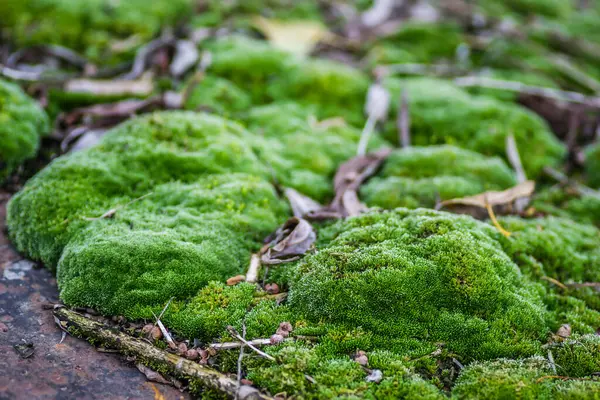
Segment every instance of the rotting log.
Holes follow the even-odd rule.
[[[160,349],[141,339],[133,337],[106,326],[99,322],[89,319],[78,313],[63,307],[56,307],[53,312],[59,327],[75,336],[91,340],[104,347],[115,349],[124,354],[134,356],[140,360],[153,366],[159,366],[161,371],[165,371],[175,377],[193,381],[198,381],[208,388],[216,390],[232,398],[236,397],[241,400],[273,400],[270,396],[264,394],[254,387],[247,385],[242,385],[238,394],[238,386],[236,381],[213,369]]]

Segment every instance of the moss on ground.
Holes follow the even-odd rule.
[[[600,144],[596,143],[588,147],[585,151],[585,167],[586,177],[589,184],[595,188],[600,188]]]
[[[32,99],[23,92],[20,87],[12,83],[0,79],[0,184],[12,170],[24,161],[35,156],[38,150],[40,142],[40,137],[48,133],[50,129],[50,122],[44,110]]]
[[[489,190],[504,190],[516,184],[514,174],[501,159],[486,157],[478,153],[448,145],[415,147],[395,151],[387,159],[381,172],[361,189],[361,194],[368,205],[391,209],[398,207],[416,208],[420,207],[433,208],[439,200],[447,200],[477,194]]]
[[[0,23],[0,28],[19,46],[54,44],[68,47],[76,51],[80,51],[92,59],[107,61],[106,57],[111,53],[110,48],[116,41],[135,35],[137,46],[144,44],[166,26],[174,24],[192,10],[192,0],[162,0],[149,2],[142,0],[115,1],[101,0],[72,1],[68,0],[7,0],[0,3],[0,13],[3,17]]]
[[[476,151],[489,156],[506,156],[506,136],[513,134],[522,157],[523,165],[529,177],[534,178],[538,176],[544,166],[555,166],[561,161],[565,153],[564,145],[554,136],[545,122],[537,115],[519,106],[483,96],[473,96],[448,82],[429,78],[387,79],[386,86],[391,90],[393,99],[398,99],[400,91],[404,89],[408,91],[410,102],[411,131],[414,144],[420,146],[436,144],[450,144]],[[390,140],[395,140],[397,135],[395,125],[391,121],[385,135]]]

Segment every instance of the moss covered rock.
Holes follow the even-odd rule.
[[[394,151],[387,159],[381,172],[361,189],[361,194],[368,205],[391,209],[398,207],[416,208],[421,207],[433,208],[438,200],[447,200],[477,194],[489,190],[504,190],[516,184],[514,174],[501,159],[486,157],[478,153],[448,145],[415,147]]]
[[[393,94],[391,99],[398,99],[400,90],[404,89],[408,90],[410,101],[411,131],[414,145],[451,144],[473,150],[489,156],[506,156],[506,136],[514,134],[520,152],[525,170],[530,178],[536,178],[544,166],[555,165],[560,162],[565,152],[564,146],[552,133],[547,125],[540,117],[525,109],[516,105],[502,102],[492,98],[480,96],[473,96],[446,81],[426,78],[416,78],[407,80],[389,79],[386,84]],[[395,126],[391,123],[386,136],[392,141],[397,136]]]
[[[3,17],[0,23],[0,29],[4,30],[10,38],[20,46],[55,44],[65,46],[85,53],[85,55],[95,60],[105,59],[113,42],[135,35],[138,45],[142,45],[158,33],[166,25],[174,24],[192,10],[192,0],[162,0],[150,2],[142,0],[132,0],[122,1],[100,0],[73,1],[67,0],[8,0],[0,3],[0,13]]]
[[[0,79],[0,183],[17,166],[24,161],[35,156],[38,150],[41,137],[50,131],[50,123],[48,117],[41,107],[15,84]]]

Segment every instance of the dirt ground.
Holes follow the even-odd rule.
[[[160,398],[146,379],[133,365],[129,365],[116,354],[99,352],[84,341],[68,336],[61,342],[62,332],[56,325],[48,305],[58,301],[58,293],[56,281],[50,272],[21,257],[11,246],[6,236],[5,215],[9,194],[0,191],[0,399],[147,399]],[[165,399],[188,399],[187,395],[172,387],[158,384],[154,384]],[[15,349],[14,345],[21,345],[21,354]]]

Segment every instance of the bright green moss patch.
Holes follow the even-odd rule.
[[[411,131],[414,145],[451,144],[477,151],[488,156],[506,156],[506,136],[514,134],[520,152],[525,170],[530,178],[536,178],[544,166],[555,165],[560,161],[565,153],[564,145],[555,138],[547,125],[540,117],[525,109],[516,105],[502,102],[492,98],[480,96],[474,96],[446,81],[426,78],[416,78],[403,80],[389,79],[386,84],[392,93],[392,99],[398,99],[400,90],[404,88],[408,91],[410,100]],[[394,123],[390,121],[387,136],[391,141],[398,135]]]
[[[69,0],[7,0],[0,3],[0,13],[3,17],[0,26],[18,46],[54,44],[65,46],[81,52],[95,60],[105,60],[114,42],[135,35],[140,46],[159,33],[164,26],[174,24],[191,11],[193,2],[189,0],[162,0],[149,2],[144,0],[133,0],[121,1],[99,0],[73,1]]]
[[[587,282],[600,282],[600,270],[594,267],[600,261],[600,231],[592,225],[578,224],[569,219],[555,218],[544,218],[525,220],[514,217],[508,217],[501,220],[502,225],[513,234],[504,243],[507,253],[513,257],[524,273],[537,280],[545,276],[553,278],[565,284]],[[567,294],[583,299],[592,308],[600,311],[600,299],[595,288],[570,288]]]
[[[438,200],[447,200],[477,194],[489,190],[504,190],[516,184],[513,173],[501,159],[485,157],[481,154],[451,146],[444,145],[440,146],[416,147],[394,151],[387,159],[381,172],[360,190],[364,200],[370,206],[377,206],[387,209],[399,207],[417,208],[422,207],[433,208]]]
[[[600,372],[600,335],[592,334],[575,338],[549,347],[553,354],[554,360],[556,364],[557,372],[562,375],[582,378]]]
[[[187,85],[194,85],[190,92],[186,102],[184,108],[191,110],[206,109],[213,111],[217,114],[226,116],[234,113],[247,110],[251,105],[251,101],[250,96],[237,86],[226,79],[210,76],[205,76],[196,86],[193,82]]]
[[[409,353],[427,343],[443,342],[464,360],[535,354],[547,331],[545,321],[547,314],[536,286],[524,279],[517,267],[504,252],[496,239],[498,234],[493,227],[470,218],[423,210],[412,212],[400,209],[393,212],[374,213],[340,222],[319,232],[330,244],[305,260],[298,268],[296,280],[291,284],[290,306],[315,321],[326,321],[353,327],[360,326],[376,335],[379,345],[399,353]]]
[[[564,218],[569,218],[580,223],[584,223],[600,225],[600,198],[588,195],[578,195],[559,187],[557,188],[550,188],[542,191],[535,195],[532,205],[538,211],[549,215],[558,216]]]
[[[49,132],[50,128],[50,123],[46,114],[43,110],[34,100],[30,98],[15,84],[0,79],[0,183],[17,166],[24,161],[36,155],[39,147],[40,137]]]

